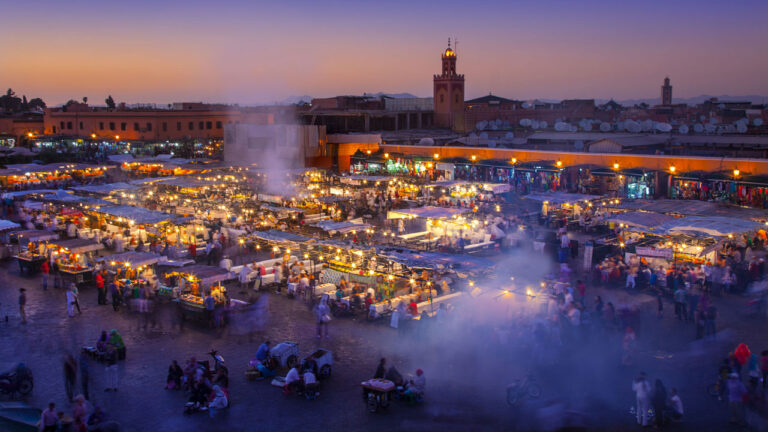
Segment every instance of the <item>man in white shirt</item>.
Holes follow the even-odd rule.
[[[563,233],[560,239],[561,243],[561,248],[569,248],[570,244],[570,240],[568,236],[567,232],[563,232]]]
[[[651,386],[646,377],[645,373],[641,372],[639,376],[633,381],[632,389],[636,395],[637,423],[643,427],[648,426],[648,414],[650,407],[651,391]]]
[[[285,379],[285,384],[284,391],[286,394],[291,392],[293,390],[297,389],[301,384],[301,376],[297,368],[298,367],[292,367],[289,371]]]
[[[682,417],[684,413],[683,406],[682,402],[675,388],[670,389],[670,397],[669,406],[667,414],[668,417],[674,420],[679,421]]]
[[[313,372],[308,369],[303,375],[303,380],[305,392],[317,392],[318,385],[317,384],[317,380]]]

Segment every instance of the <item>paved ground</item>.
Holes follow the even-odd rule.
[[[211,331],[188,325],[180,329],[171,304],[156,308],[158,326],[145,328],[137,315],[97,305],[94,288],[81,290],[82,316],[67,318],[62,290],[41,291],[39,278],[19,277],[15,262],[0,264],[0,318],[8,315],[7,322],[0,321],[0,360],[26,362],[35,373],[35,389],[28,402],[39,407],[51,399],[67,409],[61,362],[66,351],[77,353],[82,345],[93,345],[101,330],[119,329],[127,345],[128,360],[120,363],[120,392],[104,393],[104,368],[92,362],[92,402],[99,404],[128,431],[167,430],[213,430],[242,431],[263,428],[286,430],[443,430],[448,431],[533,430],[542,424],[541,418],[563,406],[595,430],[631,430],[635,428],[629,409],[634,399],[630,386],[633,375],[644,369],[651,379],[662,378],[668,387],[678,387],[687,411],[686,420],[677,430],[728,430],[726,406],[705,395],[705,386],[712,381],[720,358],[738,342],[745,341],[759,353],[768,343],[759,330],[765,322],[740,317],[743,299],[734,297],[721,300],[723,316],[719,327],[724,330],[716,341],[693,342],[693,325],[673,320],[669,303],[664,318],[655,319],[655,299],[641,294],[628,296],[624,291],[589,289],[588,298],[599,292],[616,304],[640,305],[643,321],[637,332],[640,350],[635,367],[620,367],[620,335],[608,332],[589,334],[577,348],[553,349],[556,361],[552,364],[530,360],[532,329],[521,324],[501,347],[495,342],[493,329],[476,323],[487,309],[474,303],[459,307],[451,323],[417,329],[404,336],[384,325],[340,319],[331,322],[329,340],[316,340],[311,311],[300,301],[265,293],[269,311],[265,331],[251,340],[241,330],[252,322],[238,315],[236,325],[222,331]],[[266,382],[247,382],[242,375],[248,362],[265,336],[273,341],[294,340],[305,355],[320,346],[332,350],[336,362],[333,377],[322,385],[320,398],[312,402],[286,396]],[[202,414],[183,416],[183,394],[163,389],[167,367],[173,358],[181,362],[195,354],[199,359],[212,348],[220,350],[230,368],[232,408],[213,420]],[[396,403],[386,413],[370,414],[365,410],[358,383],[372,375],[380,356],[385,356],[405,374],[419,367],[426,371],[428,394],[427,403],[414,407]],[[504,403],[504,385],[528,371],[534,371],[544,390],[542,398],[513,409]],[[18,287],[27,287],[29,324],[19,323],[16,305]],[[512,312],[523,304],[510,303]]]

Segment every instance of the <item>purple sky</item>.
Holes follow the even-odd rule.
[[[642,2],[602,1],[402,1],[284,1],[280,2],[224,1],[219,2],[134,0],[130,2],[79,0],[10,3],[3,6],[0,85],[54,104],[87,96],[94,103],[101,103],[110,92],[117,101],[148,102],[198,101],[254,103],[281,100],[292,95],[327,96],[382,91],[432,96],[431,75],[440,71],[440,56],[449,36],[458,38],[458,71],[465,74],[467,99],[492,92],[510,98],[626,98],[657,97],[664,76],[671,76],[675,97],[689,97],[704,94],[768,94],[767,1],[671,1],[649,0]]]

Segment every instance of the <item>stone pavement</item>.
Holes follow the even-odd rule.
[[[534,430],[544,408],[561,401],[584,418],[591,430],[631,430],[634,425],[628,409],[633,403],[630,380],[641,369],[652,379],[660,376],[668,387],[678,387],[686,408],[686,421],[678,430],[727,430],[727,407],[705,394],[706,385],[713,381],[719,359],[739,341],[746,341],[758,352],[767,345],[766,336],[757,330],[765,323],[739,317],[741,297],[721,298],[721,334],[715,342],[693,342],[693,325],[674,321],[669,302],[663,319],[655,319],[655,299],[641,294],[628,294],[623,290],[588,288],[587,299],[599,293],[616,304],[639,304],[645,317],[638,333],[639,354],[635,367],[620,367],[620,334],[594,335],[580,349],[562,352],[556,366],[529,364],[522,360],[528,347],[521,343],[499,351],[481,331],[473,339],[456,327],[437,328],[404,336],[382,324],[335,318],[330,324],[330,339],[321,341],[314,337],[314,318],[305,303],[266,293],[270,315],[263,335],[256,335],[251,342],[241,329],[252,321],[235,315],[236,325],[215,331],[188,324],[182,329],[174,319],[174,304],[157,307],[158,327],[144,326],[138,315],[123,311],[116,313],[108,306],[97,306],[94,288],[81,289],[82,315],[68,319],[62,290],[41,291],[40,278],[19,277],[15,261],[0,264],[0,358],[6,363],[24,361],[35,373],[35,388],[28,402],[40,408],[53,399],[59,408],[70,409],[63,389],[62,356],[68,351],[77,354],[81,346],[94,344],[101,330],[119,329],[127,345],[127,361],[120,363],[120,391],[105,394],[103,366],[91,361],[91,401],[101,406],[128,431],[167,430],[212,430],[242,431],[258,429],[293,430],[444,430],[449,431]],[[265,336],[275,343],[285,340],[297,341],[303,355],[319,347],[331,349],[335,358],[334,376],[322,384],[320,397],[315,402],[286,396],[266,382],[247,382],[242,375],[248,362]],[[183,394],[163,389],[168,364],[175,358],[181,363],[194,354],[201,360],[212,347],[220,351],[229,367],[232,407],[213,420],[205,414],[183,416]],[[420,367],[427,371],[427,403],[414,407],[396,403],[386,413],[368,414],[362,401],[359,382],[372,376],[380,356],[384,356],[405,375]],[[504,387],[527,370],[537,370],[544,390],[541,400],[528,402],[512,410],[504,401]],[[29,325],[19,323],[17,306],[18,287],[27,287]]]

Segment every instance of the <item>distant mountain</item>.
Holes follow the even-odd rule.
[[[377,93],[365,93],[366,96],[379,97],[386,96],[384,97],[397,98],[415,98],[419,97],[409,93],[389,93],[379,92]]]

